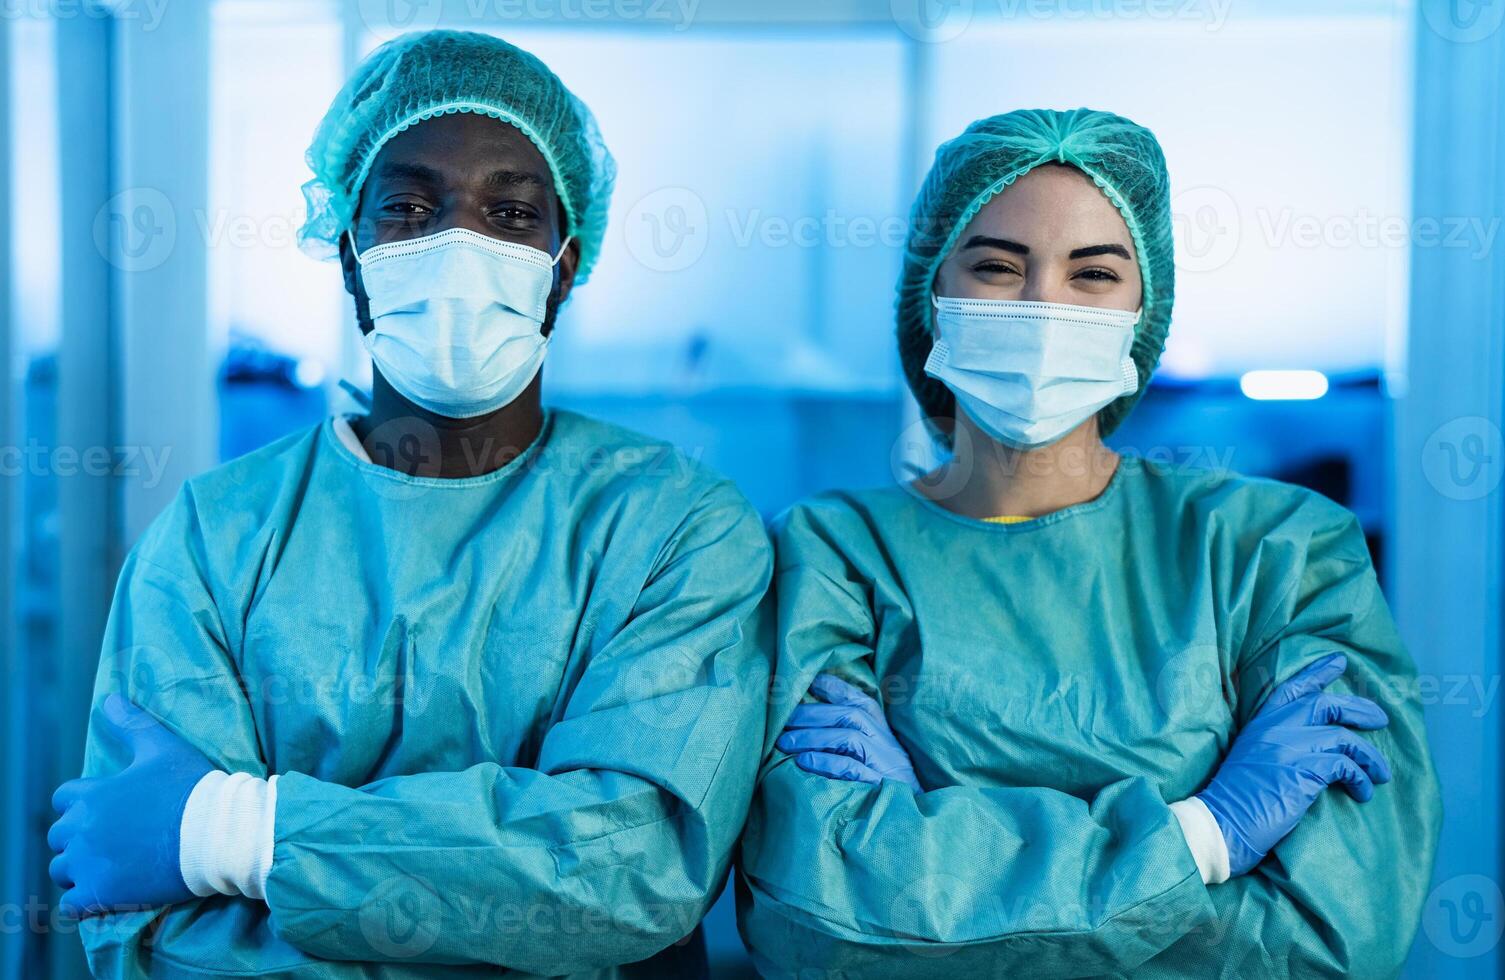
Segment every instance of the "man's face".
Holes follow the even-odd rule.
[[[563,212],[548,165],[533,143],[516,127],[497,119],[473,113],[452,113],[429,119],[396,135],[381,148],[362,187],[352,230],[359,252],[376,245],[428,236],[453,228],[462,228],[557,255],[563,238]],[[558,307],[572,287],[579,256],[578,246],[572,241],[555,268],[555,279],[543,332],[550,334]],[[359,279],[359,268],[346,237],[340,240],[340,250],[346,289],[356,298],[357,318],[363,334],[372,329],[365,294]]]

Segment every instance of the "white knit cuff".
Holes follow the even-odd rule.
[[[264,780],[249,774],[214,771],[205,775],[191,792],[184,811],[180,831],[180,868],[189,890],[200,897],[217,894],[240,895],[264,901],[266,879],[273,861],[277,775]]]
[[[1227,881],[1230,876],[1230,866],[1226,840],[1215,818],[1204,802],[1194,796],[1169,805],[1179,824],[1195,862],[1205,884],[1212,885]]]

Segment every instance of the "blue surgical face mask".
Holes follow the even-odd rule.
[[[1110,402],[1138,389],[1138,375],[1130,353],[1139,316],[1137,312],[1041,302],[947,298],[934,298],[936,337],[925,371],[950,387],[962,409],[989,435],[1012,448],[1038,448],[1060,439]]]
[[[549,342],[542,332],[555,267],[568,243],[568,237],[558,255],[455,227],[426,237],[377,245],[357,255],[373,327],[363,340],[382,376],[404,397],[432,413],[453,418],[469,418],[492,412],[513,401],[539,374]]]

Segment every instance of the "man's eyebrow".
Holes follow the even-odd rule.
[[[1068,258],[1072,260],[1103,255],[1112,255],[1120,257],[1126,260],[1130,260],[1131,256],[1126,248],[1119,244],[1102,244],[1074,249],[1069,254]]]
[[[438,184],[443,182],[442,175],[435,169],[419,164],[393,162],[382,165],[377,175],[380,180],[387,181],[399,181],[406,180],[428,184]]]
[[[1023,256],[1029,255],[1030,251],[1028,246],[1008,240],[986,236],[974,235],[964,244],[963,249],[969,249],[977,247],[991,247],[1014,253]]]
[[[484,182],[488,188],[502,188],[526,185],[540,187],[547,187],[550,183],[542,176],[534,172],[499,169],[488,174]]]

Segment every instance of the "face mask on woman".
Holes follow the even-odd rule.
[[[542,332],[554,269],[570,239],[553,258],[540,250],[457,227],[428,236],[378,245],[356,254],[373,327],[363,340],[382,376],[404,397],[428,411],[450,418],[469,418],[495,411],[515,399],[531,382],[541,368],[549,340]]]
[[[968,415],[990,436],[1015,449],[1038,448],[1061,438],[1111,401],[1138,389],[1138,376],[1130,352],[1140,314],[1136,312],[1041,302],[934,297],[936,337],[924,370],[947,385]]]

